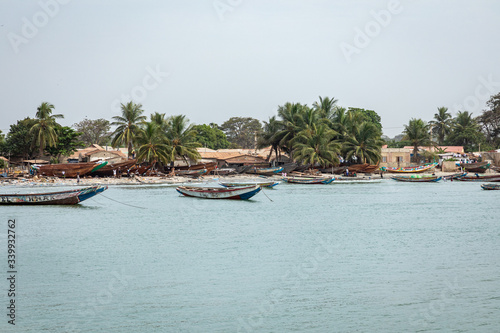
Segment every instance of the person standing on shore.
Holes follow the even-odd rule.
[[[80,174],[81,173],[77,172],[77,184],[81,183],[80,182]]]

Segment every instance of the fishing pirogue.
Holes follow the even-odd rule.
[[[0,204],[9,205],[70,205],[77,204],[102,192],[108,188],[107,186],[94,186],[64,191],[40,193],[20,194],[0,194]]]
[[[330,184],[336,178],[332,177],[296,177],[284,176],[286,177],[282,177],[282,180],[288,183],[301,184]]]
[[[442,179],[442,177],[433,175],[420,175],[418,176],[414,175],[412,176],[392,176],[391,178],[394,180],[406,182],[437,182]]]
[[[409,167],[393,168],[383,167],[379,169],[383,171],[391,173],[404,173],[402,174],[409,173],[421,173],[432,170],[434,168],[439,164],[437,163],[431,163],[431,164],[413,167]]]
[[[482,184],[481,187],[484,190],[500,190],[500,185],[498,184]]]
[[[257,181],[253,182],[222,182],[219,184],[225,187],[238,187],[251,186],[258,185],[262,187],[272,188],[277,185],[281,183],[280,182],[272,181],[262,182]]]
[[[204,187],[184,186],[180,186],[176,188],[178,192],[186,196],[193,197],[208,199],[226,199],[241,200],[245,200],[249,199],[255,195],[261,190],[261,186],[257,185],[251,185],[253,186],[241,187],[228,188],[222,187]]]

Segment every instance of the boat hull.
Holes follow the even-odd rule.
[[[7,205],[72,205],[77,204],[102,192],[108,188],[107,186],[94,186],[90,187],[72,190],[56,192],[33,194],[4,194],[0,195],[0,204]]]
[[[381,168],[381,171],[385,172],[394,173],[400,173],[404,174],[415,173],[420,173],[428,171],[436,167],[438,163],[434,163],[429,165],[416,167],[410,168]]]
[[[481,187],[484,190],[500,190],[500,185],[498,184],[482,184]]]
[[[334,181],[335,178],[331,177],[318,177],[314,178],[298,177],[283,177],[282,180],[288,183],[297,184],[329,184]]]
[[[241,187],[258,185],[262,187],[272,188],[280,183],[281,182],[276,182],[272,181],[270,182],[263,182],[243,183],[235,183],[223,182],[219,184],[222,185],[222,186],[231,188],[236,187]]]
[[[192,187],[182,186],[175,188],[179,193],[185,196],[206,199],[219,199],[242,200],[247,200],[257,194],[261,190],[261,186],[256,185],[254,186],[231,188],[207,187]]]
[[[417,178],[401,176],[395,176],[391,177],[393,180],[405,182],[437,182],[441,180],[443,178],[441,177],[436,177],[438,176],[430,177],[425,177]]]

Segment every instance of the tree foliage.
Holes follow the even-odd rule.
[[[95,144],[102,145],[105,141],[110,130],[110,122],[102,118],[94,120],[85,119],[73,125],[76,131],[80,132],[79,140],[81,140],[85,145],[89,146]]]
[[[51,147],[47,147],[46,150],[50,155],[56,157],[57,160],[60,160],[62,156],[68,156],[84,145],[84,143],[78,139],[81,133],[77,132],[73,129],[69,127],[57,126],[55,130],[57,137],[57,142],[55,146]]]
[[[17,123],[10,126],[9,134],[7,134],[3,150],[3,154],[12,156],[13,157],[21,157],[24,159],[31,159],[35,157],[38,151],[38,147],[33,145],[35,138],[34,134],[30,132],[30,129],[36,124],[36,120],[28,117],[24,119],[17,121]]]
[[[216,150],[229,148],[230,144],[227,139],[226,135],[223,131],[219,129],[218,125],[214,123],[210,123],[209,125],[205,124],[199,125],[194,125],[193,129],[196,133],[195,140],[199,143],[204,147]]]
[[[232,117],[221,125],[221,129],[226,135],[229,142],[241,148],[245,148],[252,149],[256,147],[256,137],[261,134],[262,128],[260,121],[256,119],[249,117]]]
[[[480,125],[485,136],[486,142],[492,146],[496,148],[500,148],[500,93],[492,96],[487,103],[487,109],[483,111],[482,115],[477,118],[477,120]]]
[[[112,125],[117,126],[113,134],[113,138],[111,143],[113,147],[117,147],[120,145],[126,145],[128,148],[128,155],[131,156],[136,138],[141,129],[140,126],[147,118],[143,115],[142,105],[131,102],[125,104],[121,104],[122,115],[113,117]]]
[[[418,146],[427,146],[432,144],[430,135],[429,130],[429,124],[425,122],[421,119],[412,118],[406,126],[405,124],[404,133],[404,139],[409,141],[413,147],[413,154],[412,158],[414,162],[418,162]]]
[[[30,129],[30,134],[34,134],[34,140],[32,143],[32,147],[38,146],[40,156],[43,156],[43,154],[45,147],[54,147],[57,143],[57,138],[56,127],[59,126],[54,119],[63,118],[63,115],[57,114],[52,114],[54,107],[55,106],[47,102],[43,102],[37,109],[36,116],[35,118],[36,122]]]

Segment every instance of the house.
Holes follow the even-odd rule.
[[[387,145],[384,145],[381,150],[381,157],[380,166],[383,167],[407,167],[411,165],[411,159],[412,149],[404,148],[387,148]]]
[[[67,158],[68,163],[86,162],[90,162],[100,160],[108,162],[110,164],[121,162],[127,159],[127,155],[118,149],[113,149],[109,147],[104,148],[96,144],[94,144],[89,147],[83,149],[79,149]]]

